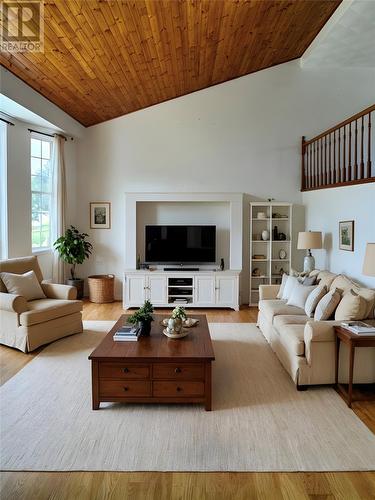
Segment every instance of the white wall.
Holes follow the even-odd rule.
[[[317,268],[322,269],[329,269],[334,272],[345,274],[366,285],[375,288],[375,278],[362,275],[362,269],[366,242],[375,242],[375,183],[361,185],[327,189],[303,193],[303,201],[306,206],[306,229],[311,230],[316,230],[324,232],[324,250],[313,250]],[[339,221],[354,220],[354,252],[339,250]]]
[[[220,265],[220,258],[224,258],[227,269],[229,264],[229,258],[230,242],[229,238],[230,224],[230,204],[222,202],[180,202],[145,202],[143,203],[137,203],[137,252],[141,257],[142,262],[145,258],[145,234],[144,229],[146,224],[170,224],[215,225],[217,245],[216,250],[216,264]]]
[[[302,134],[310,137],[373,103],[375,80],[375,71],[371,69],[302,69],[297,61],[284,64],[179,98],[88,128],[78,148],[79,182],[80,187],[76,222],[80,229],[90,233],[94,248],[101,253],[99,266],[94,255],[81,271],[86,275],[97,272],[111,272],[120,278],[123,271],[124,249],[120,241],[127,237],[123,220],[124,192],[242,192],[247,194],[245,201],[274,198],[278,201],[302,202],[300,187],[300,142]],[[89,201],[110,201],[112,205],[112,228],[108,230],[89,230]],[[244,242],[244,278],[242,282],[242,301],[247,301],[248,243],[247,238]],[[244,234],[248,236],[247,224],[248,210],[246,205],[244,209]]]

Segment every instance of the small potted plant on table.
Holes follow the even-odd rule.
[[[74,226],[70,226],[66,231],[64,235],[60,237],[55,241],[54,246],[62,260],[67,263],[72,265],[71,270],[71,278],[66,280],[66,284],[73,286],[77,288],[77,298],[82,300],[84,292],[84,280],[76,277],[75,270],[77,264],[82,264],[86,258],[89,258],[93,248],[90,242],[86,241],[88,234],[86,233],[80,233]]]
[[[132,324],[138,324],[141,330],[141,335],[146,336],[150,335],[151,327],[151,323],[153,320],[152,314],[154,310],[152,303],[148,300],[146,300],[141,308],[128,318],[128,322]]]

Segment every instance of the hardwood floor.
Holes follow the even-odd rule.
[[[130,473],[100,472],[2,472],[0,475],[0,494],[2,500],[27,499],[39,500],[50,499],[58,500],[145,499],[226,499],[314,499],[318,500],[329,499],[375,499],[375,472],[283,473],[166,473],[144,472]],[[24,366],[43,350],[42,347],[30,355],[5,347],[0,347],[1,384],[13,376]],[[256,322],[257,308],[244,308],[237,312],[226,310],[199,310],[207,315],[209,322]],[[116,320],[123,311],[120,302],[99,305],[85,302],[83,316],[84,320]],[[357,402],[352,405],[355,412],[367,426],[375,432],[375,402]]]

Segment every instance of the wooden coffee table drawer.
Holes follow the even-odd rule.
[[[153,379],[172,379],[177,380],[181,379],[185,380],[204,379],[204,365],[199,363],[195,364],[179,363],[159,363],[153,365]]]
[[[184,381],[158,381],[153,383],[153,397],[180,397],[203,396],[204,394],[204,382]]]
[[[100,380],[99,385],[99,391],[100,397],[142,397],[146,397],[151,396],[151,382],[147,381],[132,381],[128,380],[124,381],[116,380]]]
[[[99,369],[99,378],[117,379],[148,379],[150,374],[149,365],[144,364],[108,363],[101,363]]]

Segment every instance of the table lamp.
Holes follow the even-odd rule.
[[[366,248],[365,256],[363,266],[363,271],[362,271],[364,275],[373,276],[375,276],[375,243],[367,243]]]
[[[322,233],[318,231],[310,231],[306,232],[299,232],[298,237],[297,249],[304,249],[308,251],[304,259],[304,272],[310,272],[315,269],[315,260],[311,253],[311,249],[322,249]]]

